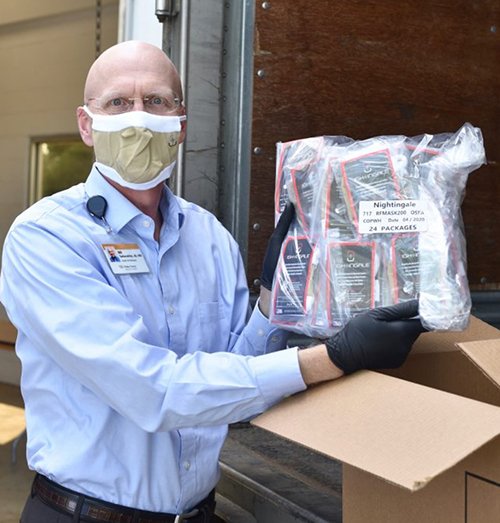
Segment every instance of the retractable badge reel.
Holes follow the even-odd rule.
[[[105,198],[99,195],[89,198],[86,204],[86,207],[90,215],[97,218],[101,220],[106,228],[106,231],[109,233],[113,232],[112,228],[110,227],[105,218],[105,214],[107,209],[107,202]]]

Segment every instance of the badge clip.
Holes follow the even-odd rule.
[[[113,230],[108,223],[105,218],[105,214],[107,207],[107,201],[103,196],[97,195],[87,199],[86,207],[90,215],[97,218],[102,220],[106,228],[106,233],[112,233]]]

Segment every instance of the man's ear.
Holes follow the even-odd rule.
[[[79,130],[82,140],[87,146],[91,147],[93,146],[92,131],[91,124],[92,126],[92,120],[82,107],[77,107],[77,113],[78,126]]]

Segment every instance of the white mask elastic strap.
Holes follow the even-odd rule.
[[[99,162],[95,162],[94,165],[101,174],[123,186],[132,189],[141,191],[150,189],[158,185],[166,180],[170,177],[175,166],[176,162],[174,162],[162,170],[154,179],[149,181],[150,182],[138,183],[128,182],[124,180],[116,170]]]

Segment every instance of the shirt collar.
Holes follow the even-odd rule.
[[[185,216],[182,210],[177,197],[172,192],[165,183],[164,185],[162,195],[160,202],[160,209],[163,219],[169,230],[179,230],[182,228],[185,218]]]
[[[137,216],[143,214],[140,210],[105,179],[97,169],[94,164],[85,185],[85,189],[89,198],[93,196],[99,195],[105,198],[107,203],[105,218],[108,223],[114,232],[118,232],[126,225]],[[165,184],[160,202],[160,209],[164,220],[170,230],[180,230],[184,222],[184,215],[178,202],[175,196]]]
[[[114,232],[118,232],[136,216],[141,214],[141,211],[116,189],[102,176],[94,165],[88,178],[85,184],[85,189],[89,198],[93,196],[99,195],[105,198],[107,205],[105,216],[106,220]]]

